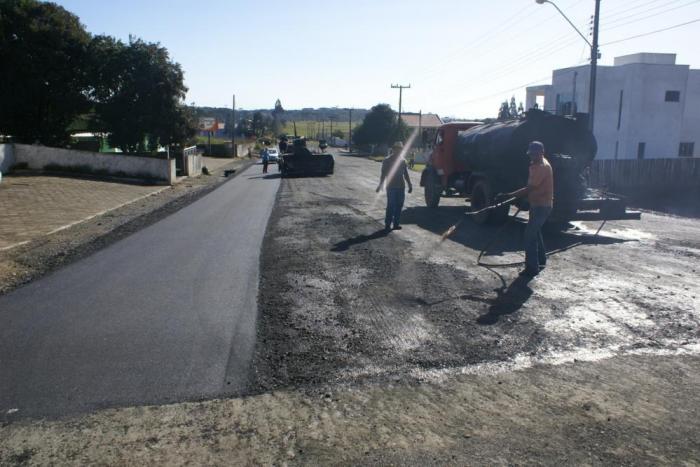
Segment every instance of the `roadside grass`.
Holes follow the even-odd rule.
[[[211,144],[223,144],[230,143],[231,139],[227,138],[213,137],[211,137]],[[208,144],[209,141],[207,136],[196,135],[196,140],[197,144]]]
[[[323,122],[317,121],[299,120],[301,121],[296,121],[297,135],[311,138],[315,138],[323,129],[325,130],[326,138],[330,138],[330,122],[328,121]],[[333,130],[338,129],[342,131],[347,138],[348,121],[341,122],[335,121],[333,123]],[[291,121],[287,121],[283,127],[282,132],[288,135],[294,135],[294,123]],[[356,128],[362,121],[352,121],[352,129]]]
[[[419,164],[417,163],[412,167],[409,166],[410,169],[417,172],[421,172],[425,169],[426,165],[427,164]]]

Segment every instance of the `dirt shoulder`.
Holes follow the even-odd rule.
[[[219,185],[235,177],[235,173],[228,177],[224,176],[224,170],[235,170],[238,174],[253,161],[237,160],[219,167],[211,174],[184,180],[180,183],[151,195],[49,235],[44,235],[16,248],[0,252],[0,294],[4,294],[65,265],[84,257],[173,213],[208,193]]]
[[[545,365],[517,371],[495,371],[488,374],[450,376],[439,382],[419,384],[364,385],[317,394],[300,391],[278,391],[249,398],[110,410],[59,421],[23,421],[0,427],[0,465],[50,464],[73,465],[99,464],[216,465],[375,465],[380,464],[447,465],[697,465],[700,454],[698,431],[700,427],[700,357],[678,354],[665,356],[631,355],[593,362],[574,362],[558,366]]]

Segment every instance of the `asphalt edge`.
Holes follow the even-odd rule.
[[[25,280],[9,284],[4,288],[0,288],[0,296],[8,294],[79,260],[89,256],[100,250],[141,230],[184,208],[210,193],[224,184],[234,179],[257,162],[253,160],[242,162],[240,166],[236,167],[234,172],[227,176],[223,175],[224,170],[209,176],[224,176],[223,179],[187,192],[167,202],[144,214],[136,216],[106,233],[78,245],[74,248],[65,250],[62,255],[56,254],[46,258],[48,265]],[[95,221],[104,215],[149,197],[158,195],[170,187],[165,187],[156,192],[136,199],[67,226],[55,230],[38,238],[14,246],[6,251],[14,250],[19,251],[23,249],[30,250],[35,242],[44,240],[53,234],[65,231],[88,222]]]

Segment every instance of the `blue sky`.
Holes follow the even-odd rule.
[[[236,94],[238,108],[271,108],[278,97],[286,108],[333,106],[367,108],[382,101],[398,107],[398,91],[389,88],[392,83],[412,84],[403,94],[403,110],[430,112],[467,118],[495,116],[500,102],[514,95],[524,102],[524,84],[546,83],[553,69],[587,62],[587,46],[551,5],[537,5],[534,0],[373,0],[338,1],[334,0],[259,1],[225,0],[57,0],[59,4],[77,15],[92,34],[105,33],[126,40],[130,34],[167,46],[173,59],[183,65],[190,104],[231,107],[231,94]],[[607,45],[611,42],[700,18],[700,0],[601,0],[601,65],[611,64],[615,56],[639,52],[677,53],[677,62],[700,69],[700,22],[660,33]],[[555,0],[582,32],[587,35],[594,0]]]

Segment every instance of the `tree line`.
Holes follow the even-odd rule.
[[[85,131],[107,133],[110,145],[126,152],[154,151],[160,146],[183,144],[196,133],[196,127],[192,111],[183,103],[187,90],[180,65],[172,61],[166,48],[157,43],[149,43],[131,36],[126,43],[113,37],[88,33],[76,15],[53,3],[34,0],[0,0],[0,63],[3,67],[3,75],[0,81],[0,135],[9,136],[19,143],[38,143],[54,146],[66,146],[70,141],[70,134],[78,128]]]

